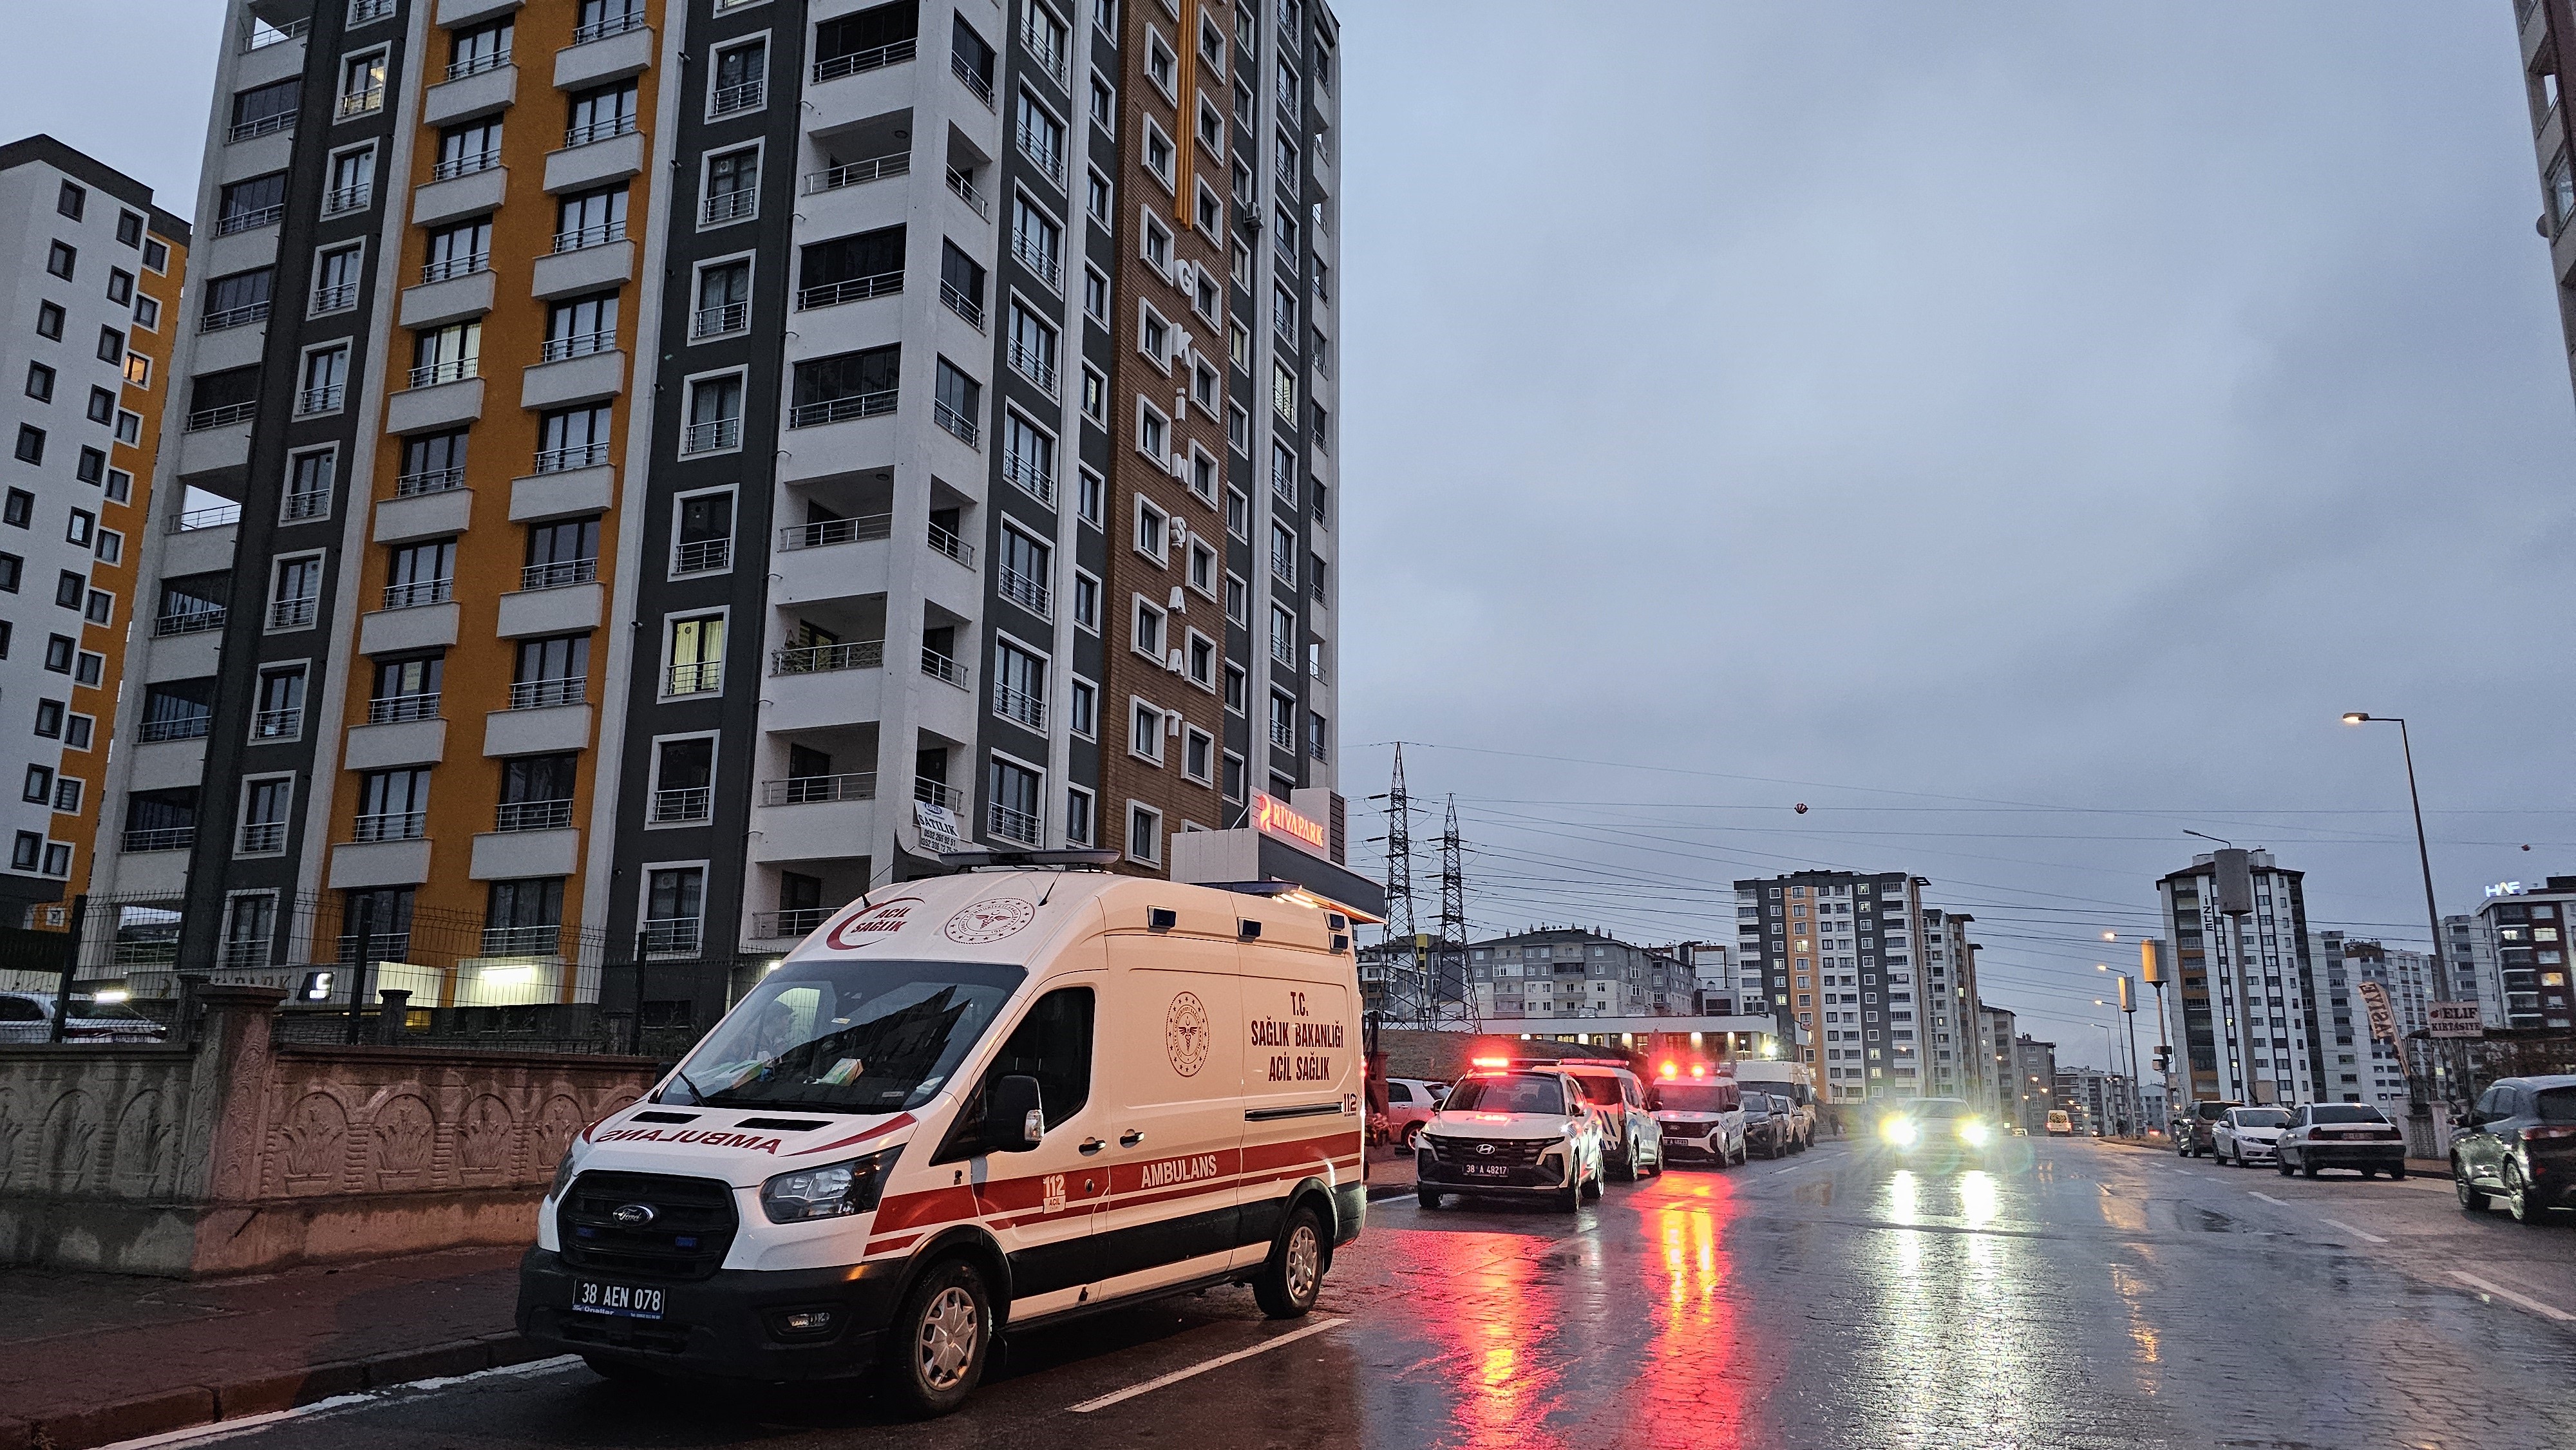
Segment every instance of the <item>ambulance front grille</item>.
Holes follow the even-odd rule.
[[[721,1180],[593,1170],[578,1175],[559,1209],[559,1236],[565,1260],[576,1267],[606,1272],[692,1279],[708,1277],[722,1264],[738,1225],[732,1189]]]

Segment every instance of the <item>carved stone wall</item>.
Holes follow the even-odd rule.
[[[222,986],[205,990],[206,1019],[195,1046],[0,1046],[0,1262],[188,1276],[259,1271],[300,1263],[460,1246],[533,1241],[535,1206],[573,1135],[650,1087],[650,1060],[577,1055],[278,1045],[270,1039],[275,989]]]

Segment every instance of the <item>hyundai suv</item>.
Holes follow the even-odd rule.
[[[1416,1139],[1417,1199],[1423,1209],[1438,1209],[1445,1195],[1541,1198],[1570,1213],[1585,1199],[1599,1198],[1604,1180],[1602,1133],[1599,1118],[1571,1076],[1551,1068],[1511,1068],[1474,1072],[1459,1081]]]
[[[2576,1207],[2576,1075],[2549,1075],[2499,1080],[2477,1099],[2451,1149],[2452,1175],[2460,1206],[2471,1213],[2484,1210],[2491,1199],[2501,1199],[2514,1219],[2530,1225],[2546,1221],[2546,1209]]]
[[[1726,1078],[1667,1076],[1652,1085],[1648,1102],[1660,1132],[1660,1153],[1675,1160],[1704,1159],[1722,1168],[1746,1161],[1746,1118],[1743,1097],[1736,1082]]]

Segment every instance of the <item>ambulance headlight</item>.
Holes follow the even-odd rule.
[[[801,1169],[772,1177],[763,1184],[760,1195],[763,1210],[774,1224],[844,1216],[873,1211],[882,1197],[884,1182],[901,1150],[900,1146],[862,1157],[820,1167]]]

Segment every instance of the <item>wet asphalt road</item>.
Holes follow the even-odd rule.
[[[602,1383],[578,1365],[548,1364],[415,1389],[229,1436],[244,1450],[657,1447],[990,1446],[1616,1446],[2441,1447],[2576,1446],[2576,1316],[2576,1271],[2576,1221],[2536,1228],[2458,1211],[2445,1180],[2299,1179],[2091,1143],[2013,1140],[1991,1168],[1889,1165],[1835,1143],[1792,1159],[1619,1186],[1576,1216],[1509,1207],[1373,1205],[1369,1232],[1337,1261],[1316,1316],[1293,1326],[1263,1321],[1244,1290],[1225,1290],[1024,1337],[967,1410],[931,1425],[891,1425],[864,1397],[776,1389],[639,1391]],[[1098,1408],[1077,1408],[1243,1351],[1254,1352]]]

